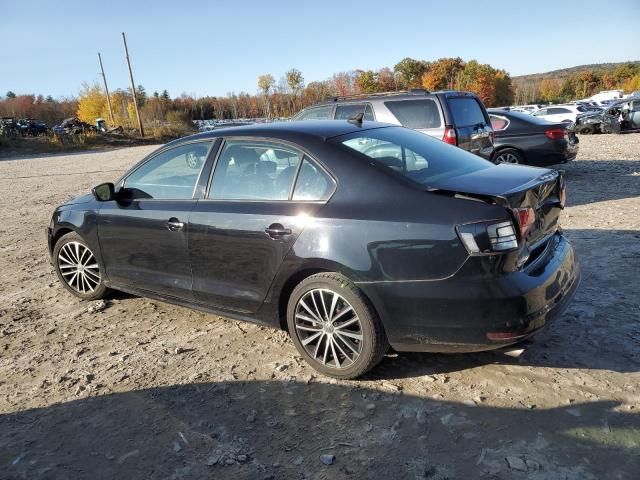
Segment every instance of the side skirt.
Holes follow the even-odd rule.
[[[113,284],[114,283],[105,280],[105,285],[114,290],[120,291],[141,297],[148,298],[179,306],[185,307],[204,312],[232,319],[256,324],[273,328],[280,329],[280,323],[274,313],[269,314],[269,305],[264,304],[254,316],[250,316],[231,311],[214,308],[208,305],[196,302],[192,302],[179,298],[167,295],[163,295],[153,292],[141,289],[137,289],[132,287]]]

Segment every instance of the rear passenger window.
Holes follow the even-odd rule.
[[[333,191],[334,185],[332,178],[317,166],[305,158],[302,164],[297,178],[292,200],[297,201],[327,200]]]
[[[354,118],[358,114],[364,112],[365,106],[364,104],[344,104],[336,106],[335,119],[338,120],[342,119],[347,120]]]
[[[329,105],[320,107],[312,108],[303,112],[297,117],[295,119],[296,121],[303,120],[327,120],[331,119],[331,115],[333,110],[333,105]]]
[[[441,127],[441,123],[439,109],[434,100],[428,99],[422,99],[420,100],[388,101],[384,102],[386,106],[403,126],[414,129],[422,129],[437,128]]]
[[[485,117],[478,101],[472,97],[460,97],[448,99],[448,101],[453,117],[455,125],[459,127],[470,126],[486,123]]]
[[[210,199],[255,200],[288,200],[291,188],[298,165],[302,157],[302,153],[291,147],[273,142],[241,140],[227,142],[217,161],[209,195]]]
[[[509,122],[508,121],[505,117],[490,115],[491,124],[493,129],[496,130],[502,130],[506,128]]]

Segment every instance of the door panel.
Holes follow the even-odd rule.
[[[455,97],[447,99],[455,124],[458,146],[472,153],[488,158],[493,154],[493,146],[491,138],[491,133],[492,129],[489,121],[485,118],[483,109],[477,99],[473,97]]]
[[[200,173],[207,161],[213,142],[209,140],[200,140],[193,142],[187,142],[160,150],[129,173],[122,183],[122,187],[117,193],[118,200],[107,202],[99,209],[98,234],[107,276],[113,283],[186,299],[192,299],[191,284],[192,280],[188,248],[188,230],[189,214],[197,201],[193,198]]]
[[[188,249],[188,226],[190,210],[196,205],[196,200],[161,200],[145,199],[119,202],[105,202],[100,211],[98,225],[98,233],[107,276],[114,283],[186,299],[192,298],[191,289],[192,280]]]
[[[193,292],[196,300],[215,307],[242,312],[256,312],[261,305],[283,260],[307,222],[321,206],[315,204],[290,202],[235,202],[200,200],[190,215],[189,247],[193,272]],[[268,235],[266,230],[270,228],[281,230],[290,230],[290,233]]]

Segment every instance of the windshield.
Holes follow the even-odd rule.
[[[356,132],[331,138],[328,141],[368,159],[372,159],[390,169],[399,173],[412,180],[428,187],[437,188],[439,180],[443,180],[495,166],[490,162],[454,146],[448,145],[441,141],[410,129],[399,127],[388,127]]]

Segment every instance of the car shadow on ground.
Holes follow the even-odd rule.
[[[497,351],[463,354],[402,353],[386,357],[380,365],[370,373],[371,378],[380,379],[406,378],[422,375],[460,371],[490,364],[519,365],[542,367],[607,370],[623,373],[640,372],[640,325],[638,321],[638,310],[640,306],[640,283],[637,276],[640,271],[640,231],[630,230],[610,230],[574,229],[564,231],[572,243],[582,270],[582,281],[574,298],[564,314],[522,345],[526,349],[520,358],[515,359]]]
[[[564,165],[558,165],[550,167],[565,171],[565,177],[567,181],[567,207],[584,205],[599,202],[629,198],[640,196],[640,160],[581,160]]]
[[[542,410],[534,410],[473,406],[338,384],[264,381],[191,384],[109,394],[0,415],[0,468],[2,478],[72,478],[76,479],[125,478],[195,478],[268,479],[308,478],[327,479],[358,478],[538,478],[543,479],[630,478],[640,470],[640,417],[613,402],[596,402]]]

